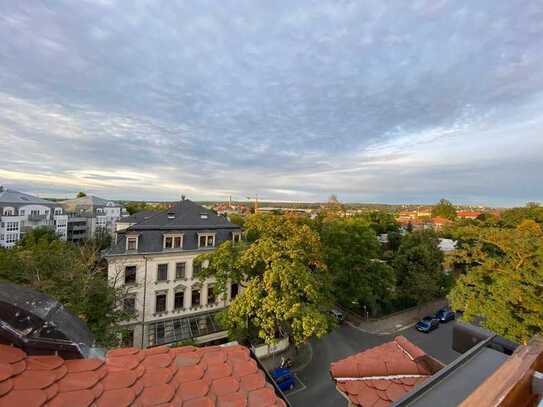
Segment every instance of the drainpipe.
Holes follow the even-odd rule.
[[[144,346],[145,324],[145,320],[146,302],[147,280],[147,263],[148,259],[147,256],[143,256],[145,261],[144,272],[144,280],[143,301],[142,320],[141,324],[142,328],[141,346],[142,350]]]

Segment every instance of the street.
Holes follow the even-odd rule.
[[[330,377],[329,371],[330,363],[361,351],[381,344],[391,340],[394,336],[403,335],[427,353],[445,364],[452,362],[459,354],[452,350],[452,329],[454,322],[440,325],[439,328],[428,334],[421,333],[412,328],[407,329],[395,335],[387,336],[376,335],[363,332],[347,324],[342,325],[323,338],[311,341],[313,352],[313,359],[306,368],[296,375],[307,388],[293,393],[288,398],[294,407],[335,406],[347,405],[346,400],[336,391],[335,386]]]

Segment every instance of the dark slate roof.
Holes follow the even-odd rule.
[[[139,211],[129,216],[123,217],[116,222],[121,223],[139,223],[152,217],[160,213],[160,211]]]
[[[206,208],[187,199],[176,202],[176,204],[169,209],[161,212],[154,216],[137,224],[132,226],[127,230],[152,230],[156,229],[163,230],[202,229],[231,228],[239,228],[239,226],[228,221],[225,217],[221,216]],[[208,215],[206,219],[202,218],[202,214]]]
[[[56,206],[61,206],[54,202],[50,201],[31,195],[3,187],[0,191],[0,206],[13,206],[17,207],[25,205],[33,204],[37,204],[44,205],[51,207]]]
[[[160,212],[118,233],[117,243],[112,246],[104,255],[111,255],[185,251],[198,250],[198,233],[209,231],[215,233],[215,247],[223,242],[232,239],[232,232],[241,231],[241,227],[228,221],[225,217],[216,214],[210,210],[189,200],[185,199],[176,203],[172,208]],[[163,249],[163,233],[178,232],[183,234],[183,249]],[[138,252],[126,252],[126,234],[138,234]],[[127,222],[127,218],[123,218],[120,222]],[[206,214],[208,218],[202,218],[202,214]]]

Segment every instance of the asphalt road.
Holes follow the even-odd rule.
[[[395,336],[384,336],[369,334],[345,324],[337,328],[325,337],[311,342],[313,349],[313,359],[305,369],[297,374],[298,378],[306,385],[305,389],[288,396],[290,401],[294,407],[332,407],[346,405],[346,400],[336,391],[335,386],[329,375],[329,369],[330,363],[366,349],[373,347],[391,340]],[[455,322],[450,322],[427,334],[420,333],[413,328],[406,329],[400,333],[429,354],[445,364],[452,362],[459,354],[452,350],[452,327]]]

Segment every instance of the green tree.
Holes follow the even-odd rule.
[[[473,228],[463,231],[464,241],[457,255],[461,258],[457,261],[467,265],[467,272],[460,277],[449,295],[453,307],[464,311],[463,318],[469,321],[482,317],[482,325],[498,334],[514,341],[526,343],[532,336],[543,333],[543,233],[540,225],[532,220],[524,220],[515,228]]]
[[[439,241],[436,235],[433,231],[425,230],[423,231],[415,231],[411,233],[403,238],[397,253],[393,261],[393,267],[396,273],[398,296],[403,299],[408,303],[412,303],[421,304],[429,301],[444,293],[448,286],[448,279],[443,270],[443,254],[439,248]]]
[[[76,196],[76,198],[86,197],[87,196],[86,193],[82,192],[78,192]]]
[[[454,206],[453,206],[451,202],[445,199],[441,199],[438,204],[435,205],[432,210],[432,217],[443,217],[452,220],[456,219],[456,210]]]
[[[243,227],[245,221],[243,216],[237,213],[229,213],[228,216],[229,221],[233,223],[242,227]]]
[[[307,225],[288,217],[264,214],[248,216],[245,226],[248,243],[224,242],[215,252],[199,256],[196,261],[204,266],[200,278],[215,277],[218,290],[224,295],[229,284],[233,282],[240,283],[244,288],[223,313],[222,321],[232,334],[239,339],[245,336],[255,334],[267,343],[273,343],[278,337],[286,335],[296,344],[300,344],[315,336],[320,337],[328,331],[330,322],[326,312],[329,307],[328,284],[329,280],[327,272],[322,261],[320,237]]]
[[[36,230],[26,234],[24,239],[14,248],[0,251],[0,280],[7,281],[26,286],[44,292],[64,305],[84,321],[95,335],[98,343],[104,346],[111,346],[117,343],[115,325],[127,316],[117,308],[121,293],[118,289],[111,288],[107,281],[107,272],[104,263],[100,261],[98,248],[91,244],[76,246],[68,242],[59,240],[53,235],[42,230]]]
[[[381,246],[372,227],[363,218],[354,218],[350,219],[334,219],[324,223],[321,230],[321,238],[324,250],[324,260],[332,276],[334,294],[338,302],[345,306],[360,312],[366,305],[372,313],[378,313],[389,300],[394,287],[394,274],[392,268],[378,260],[381,250]]]

